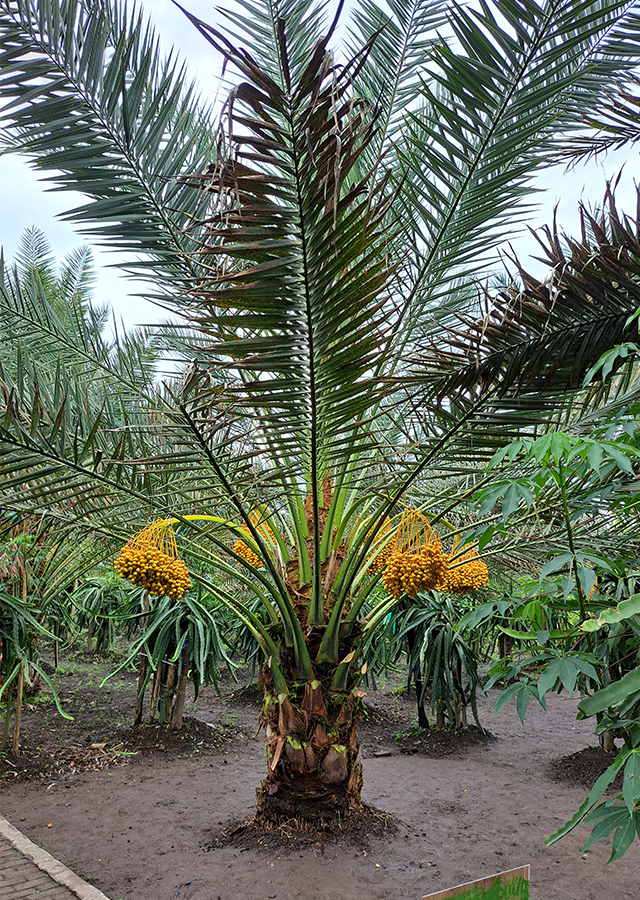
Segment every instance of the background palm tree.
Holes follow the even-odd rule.
[[[34,368],[26,379],[5,380],[2,414],[2,471],[14,473],[19,503],[115,536],[152,516],[172,518],[185,528],[194,579],[243,620],[263,648],[269,772],[258,795],[263,818],[329,816],[360,805],[361,768],[358,735],[361,641],[400,601],[379,591],[372,559],[395,534],[404,502],[420,502],[433,522],[456,504],[450,492],[434,498],[425,479],[431,471],[475,485],[484,458],[536,418],[548,421],[558,392],[580,387],[586,364],[570,339],[558,343],[566,361],[561,377],[537,389],[535,351],[522,358],[517,384],[506,360],[521,344],[521,330],[507,331],[501,360],[478,390],[441,378],[441,352],[434,358],[434,340],[450,348],[447,328],[478,302],[473,278],[491,265],[490,252],[527,212],[532,177],[559,149],[559,134],[577,127],[605,87],[616,84],[636,61],[640,20],[633,3],[511,0],[473,11],[444,3],[391,4],[387,12],[365,0],[353,13],[344,60],[329,51],[337,22],[325,23],[323,7],[304,0],[244,3],[245,15],[232,23],[236,39],[186,13],[197,29],[240,75],[217,127],[176,63],[162,56],[153,31],[115,2],[3,0],[0,4],[0,87],[9,147],[28,153],[58,188],[81,189],[89,200],[68,215],[98,239],[132,254],[128,269],[150,282],[150,294],[180,317],[164,338],[187,366],[182,377],[164,390],[148,384],[134,399],[132,375],[120,351],[99,360],[104,384],[122,383],[125,403],[104,397],[100,407],[64,366],[48,391]],[[210,563],[254,592],[262,606],[263,618],[238,594],[207,577]],[[4,292],[5,308],[24,327],[14,296]],[[555,309],[543,309],[538,323],[543,336]],[[52,346],[65,339],[60,328],[46,326]]]

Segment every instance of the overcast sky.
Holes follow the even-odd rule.
[[[48,236],[56,256],[60,258],[85,241],[71,227],[56,217],[82,199],[69,193],[48,193],[22,158],[9,155],[0,158],[1,203],[0,208],[0,239],[6,258],[11,259],[15,252],[20,236],[26,228],[36,225]],[[559,223],[569,232],[576,229],[578,204],[580,199],[596,204],[602,198],[606,179],[614,176],[628,157],[624,175],[618,194],[618,206],[632,215],[635,210],[634,174],[637,170],[637,150],[630,155],[626,153],[613,155],[568,174],[561,169],[548,170],[539,180],[545,191],[540,214],[531,224],[535,227],[550,221],[552,208],[557,202]],[[220,71],[220,61],[213,50],[195,30],[177,7],[168,0],[152,0],[144,6],[150,12],[167,49],[175,45],[187,60],[190,74],[198,79],[204,96],[214,98]],[[109,304],[126,326],[150,322],[165,315],[148,302],[135,297],[137,286],[117,273],[118,256],[94,247],[98,276],[95,294],[96,302]],[[196,15],[213,24],[217,18],[213,4],[204,0],[185,0],[184,4]],[[515,240],[517,252],[523,260],[531,253],[535,254],[537,246],[533,239],[525,236]]]
[[[43,181],[39,181],[24,158],[13,155],[0,156],[0,183],[1,187],[0,220],[0,240],[6,259],[12,259],[24,230],[35,225],[45,232],[57,257],[61,259],[68,253],[86,241],[72,226],[60,220],[59,215],[84,201],[82,197],[68,192],[50,192]],[[211,47],[197,32],[184,15],[170,0],[151,0],[143,5],[149,11],[168,52],[173,44],[188,61],[190,75],[198,80],[204,97],[214,97],[220,73],[220,61]],[[137,324],[145,324],[167,315],[148,302],[134,295],[143,288],[118,273],[117,266],[120,257],[94,246],[93,250],[98,275],[94,296],[95,302],[110,305],[118,318],[128,327]],[[182,4],[196,15],[213,23],[216,17],[212,3],[201,0],[187,0]]]

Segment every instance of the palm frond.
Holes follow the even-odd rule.
[[[238,0],[233,10],[219,9],[224,21],[230,23],[221,27],[221,32],[233,43],[243,45],[259,66],[282,90],[286,90],[291,83],[297,83],[320,39],[327,40],[331,37],[342,7],[341,2],[331,27],[327,27],[327,3],[316,0]],[[180,7],[190,20],[206,38],[211,31],[207,24]]]
[[[572,163],[586,161],[610,150],[616,150],[636,144],[638,140],[638,86],[640,82],[633,70],[626,70],[610,88],[598,92],[592,108],[578,117],[577,127],[584,126],[582,131],[569,136],[560,150],[559,159]],[[602,43],[601,52],[604,58],[611,59],[625,58],[636,65],[640,44],[640,12],[632,7]]]
[[[66,305],[84,305],[90,297],[96,282],[96,273],[91,249],[86,245],[71,252],[64,260],[59,273],[59,283],[61,298]],[[104,314],[106,319],[107,311],[105,310]]]
[[[43,232],[36,226],[28,229],[21,235],[15,257],[15,264],[22,279],[39,279],[45,289],[51,293],[55,282],[55,263],[49,240]]]
[[[367,105],[350,97],[351,72],[361,61],[339,69],[321,44],[290,95],[282,91],[244,51],[238,51],[213,29],[207,30],[211,40],[248,78],[233,91],[227,106],[228,139],[219,145],[217,165],[190,180],[208,199],[199,235],[204,276],[192,291],[196,300],[188,311],[210,343],[198,352],[210,367],[224,365],[229,373],[228,388],[263,435],[273,460],[298,461],[294,477],[309,471],[312,491],[330,464],[341,466],[340,446],[380,396],[382,384],[371,377],[387,326],[384,307],[386,283],[391,266],[384,256],[388,239],[380,225],[390,203],[384,178],[376,182],[350,181],[355,162],[374,134],[375,116]]]
[[[519,227],[532,202],[531,176],[548,161],[559,141],[559,133],[572,127],[594,103],[599,89],[611,83],[615,70],[612,54],[601,49],[630,5],[625,3],[549,2],[541,6],[533,0],[510,0],[499,5],[499,14],[509,23],[507,29],[497,18],[497,9],[485,3],[480,10],[455,7],[450,15],[459,50],[441,40],[430,49],[435,86],[424,85],[424,104],[410,113],[411,123],[400,151],[407,181],[398,202],[405,204],[402,217],[408,226],[401,242],[413,246],[411,288],[404,292],[403,317],[409,317],[412,340],[432,329],[446,309],[450,282],[489,264],[490,251]],[[618,71],[629,62],[618,57]]]
[[[583,205],[580,210],[581,235],[578,239],[561,234],[556,223],[543,229],[538,239],[551,272],[550,278],[542,281],[531,275],[516,261],[519,285],[493,296],[485,289],[483,316],[463,320],[459,329],[451,333],[449,347],[445,351],[433,345],[417,365],[425,377],[433,376],[436,395],[441,399],[463,393],[480,393],[491,388],[501,397],[557,398],[582,391],[585,376],[603,353],[636,336],[637,328],[632,318],[640,303],[640,247],[637,222],[619,213],[616,208],[613,187],[608,185],[600,215],[593,215]]]
[[[244,0],[241,23],[246,49],[190,15],[190,19],[241,78],[230,94],[217,133],[173,59],[163,60],[156,38],[135,10],[77,1],[5,0],[0,9],[0,87],[11,146],[30,153],[41,170],[54,170],[53,187],[82,189],[90,200],[69,215],[102,239],[137,256],[128,267],[155,280],[157,296],[184,317],[175,342],[183,359],[193,347],[193,363],[165,389],[146,383],[145,339],[131,345],[134,363],[127,369],[127,341],[110,345],[96,332],[97,320],[65,338],[65,316],[80,315],[72,302],[55,316],[41,301],[38,284],[3,275],[0,300],[20,338],[5,368],[0,420],[0,465],[14,510],[45,509],[67,521],[89,520],[96,533],[111,532],[161,512],[184,524],[192,509],[227,510],[249,527],[249,511],[267,495],[295,535],[301,579],[307,553],[308,625],[327,627],[320,656],[337,660],[342,614],[351,603],[345,626],[353,627],[369,592],[362,571],[380,523],[404,499],[430,500],[425,474],[433,474],[430,515],[441,517],[482,478],[482,454],[522,427],[551,419],[555,399],[531,386],[552,377],[532,348],[548,335],[551,307],[528,285],[543,313],[519,319],[517,308],[490,322],[491,347],[470,318],[465,337],[486,356],[487,381],[446,386],[416,353],[476,295],[470,278],[526,208],[531,176],[558,149],[557,129],[573,127],[604,85],[610,87],[632,63],[634,54],[616,50],[630,3],[515,0],[449,10],[452,39],[422,31],[441,21],[442,5],[392,3],[382,31],[374,26],[379,11],[369,2],[353,28],[353,55],[340,62],[329,52],[321,4]],[[279,612],[305,668],[301,627],[273,558],[260,586],[269,615]],[[530,383],[523,384],[516,404],[499,379],[517,370],[503,354],[529,342]],[[350,528],[367,537],[348,545],[333,584],[327,626],[322,566]],[[213,549],[233,560],[222,514],[215,530],[194,532],[194,557]],[[70,296],[84,282],[79,259],[68,279]],[[459,352],[446,374],[454,378],[469,360]],[[336,484],[335,498],[322,498],[330,470]],[[29,323],[47,354],[40,365]],[[245,608],[221,592],[231,609]],[[245,615],[263,638],[264,627]]]
[[[61,365],[68,378],[85,380],[90,390],[104,380],[101,390],[108,393],[108,385],[117,386],[113,396],[119,396],[126,403],[144,396],[153,381],[158,352],[148,332],[133,331],[122,338],[113,340],[105,338],[106,311],[92,306],[89,293],[92,276],[90,253],[83,247],[68,258],[57,277],[47,261],[43,279],[41,266],[25,267],[24,262],[11,273],[0,260],[0,361],[3,366],[5,379],[17,377],[17,367],[28,357],[39,380],[50,382]]]
[[[631,148],[640,141],[640,129],[638,122],[640,111],[640,97],[638,93],[640,79],[631,75],[629,86],[604,95],[594,113],[585,118],[585,123],[591,130],[583,135],[576,135],[568,138],[565,152],[560,157],[572,163],[584,162],[610,151],[615,151],[627,147]]]
[[[405,2],[390,0],[384,9],[372,0],[365,0],[351,10],[351,25],[347,46],[350,53],[355,54],[359,48],[371,43],[369,64],[361,69],[354,83],[355,94],[382,109],[374,138],[366,156],[370,163],[396,140],[400,138],[407,119],[407,113],[414,108],[422,90],[423,80],[430,78],[427,68],[433,43],[438,40],[438,31],[447,23],[447,3],[443,0],[412,0]]]
[[[0,95],[5,143],[29,156],[40,173],[50,172],[47,182],[56,190],[80,190],[90,201],[68,212],[65,217],[107,247],[130,253],[132,271],[166,285],[167,278],[173,278],[172,290],[179,290],[180,280],[191,274],[183,231],[189,223],[194,198],[177,186],[176,175],[204,166],[212,154],[210,114],[201,106],[194,86],[187,83],[184,67],[170,55],[163,58],[155,32],[133,5],[130,12],[125,4],[86,3],[82,0],[67,0],[63,3],[42,4],[34,0],[9,0],[0,7]]]

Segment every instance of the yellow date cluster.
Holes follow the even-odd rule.
[[[463,594],[473,590],[477,590],[488,585],[489,581],[487,565],[481,560],[477,559],[456,566],[448,570],[443,581],[442,585],[439,589],[450,593]]]
[[[454,538],[450,556],[444,552],[439,535],[432,528],[424,515],[415,510],[407,508],[403,513],[394,540],[390,542],[374,563],[380,562],[379,566],[370,568],[371,572],[383,571],[382,580],[386,591],[398,600],[403,595],[413,598],[418,592],[433,590],[462,594],[485,587],[489,582],[487,565],[479,558],[478,549],[469,543],[461,547],[459,538]]]
[[[420,548],[418,552],[403,552],[396,550],[392,552],[388,563],[383,573],[382,578],[385,589],[398,600],[403,593],[412,598],[419,592],[437,589],[441,583],[447,571],[447,557],[438,541],[434,542]]]
[[[260,556],[247,544],[242,539],[238,539],[234,545],[233,550],[237,555],[243,559],[252,567],[258,569],[264,567],[264,563]],[[251,520],[254,525],[261,536],[266,539],[267,545],[270,541],[275,544],[276,540],[275,536],[270,526],[264,522],[257,524],[257,517],[252,515]],[[251,533],[247,525],[243,525],[240,530],[250,536]]]
[[[375,574],[384,570],[390,562],[393,551],[394,545],[393,541],[389,541],[375,557],[369,566],[368,573]],[[388,516],[384,521],[376,537],[376,543],[385,538],[391,530],[392,525]],[[370,553],[366,560],[369,561],[376,551]],[[371,529],[365,537],[365,541],[369,536]]]
[[[485,587],[489,582],[488,569],[486,565],[479,557],[477,549],[471,545],[467,545],[462,548],[462,552],[457,549],[458,545],[457,540],[453,546],[451,555],[448,559],[448,567],[442,585],[439,589],[453,594],[462,594]]]
[[[172,529],[166,520],[161,520],[144,529],[128,542],[122,549],[114,561],[114,567],[121,576],[135,585],[143,588],[153,595],[167,596],[175,600],[179,600],[191,585],[186,564],[177,557],[177,550]]]

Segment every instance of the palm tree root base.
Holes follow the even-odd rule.
[[[324,849],[324,845],[339,841],[342,846],[347,845],[368,849],[372,839],[384,837],[397,832],[398,821],[391,815],[362,802],[360,807],[352,809],[343,817],[334,817],[331,822],[311,822],[298,818],[282,819],[277,822],[259,819],[258,815],[217,832],[206,849],[213,850],[229,846],[239,849],[258,847],[267,851],[281,849],[313,849],[315,853]]]
[[[292,821],[306,823],[312,827],[322,826],[344,818],[351,813],[362,809],[361,793],[362,783],[362,767],[358,761],[354,766],[347,782],[339,785],[329,785],[316,778],[308,777],[303,779],[278,783],[268,776],[256,791],[257,799],[256,821],[262,823],[268,822],[276,824]]]

